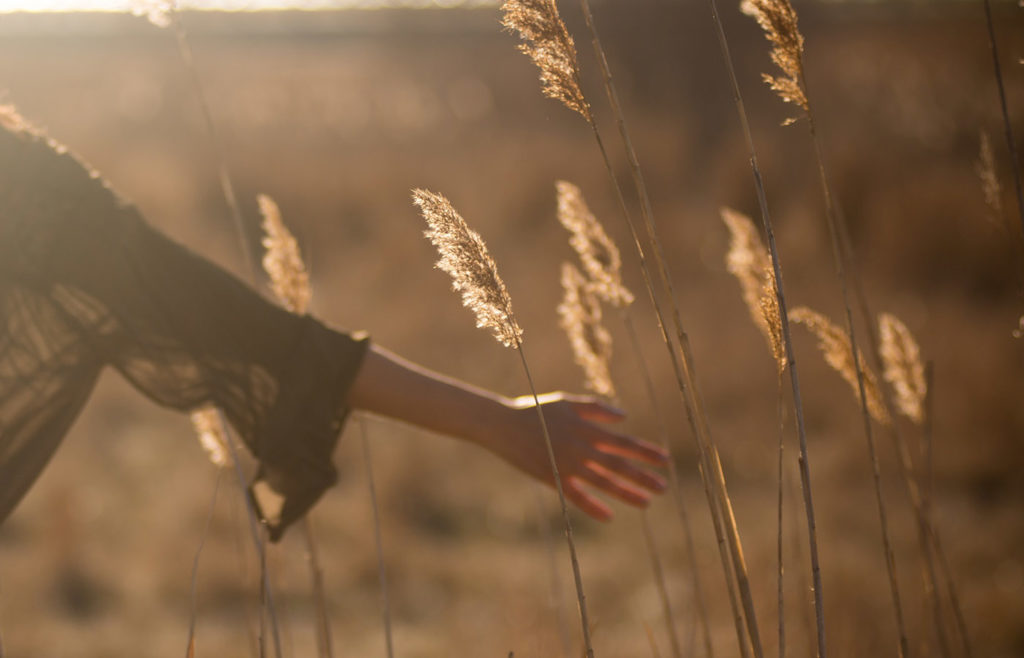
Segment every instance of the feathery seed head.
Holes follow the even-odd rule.
[[[503,13],[502,26],[511,31],[516,31],[524,42],[518,48],[530,57],[539,68],[543,94],[560,101],[567,107],[583,116],[589,123],[594,123],[589,105],[586,101],[579,84],[579,69],[574,42],[559,14],[554,0],[506,0],[501,8]]]
[[[304,314],[308,308],[312,293],[308,275],[296,241],[283,222],[277,205],[270,197],[260,194],[257,198],[263,221],[262,227],[265,234],[262,240],[265,251],[262,264],[271,281],[271,286],[278,300],[292,313]]]
[[[925,400],[927,393],[927,385],[918,345],[907,327],[897,317],[883,312],[879,317],[880,354],[884,367],[883,377],[892,387],[895,393],[896,405],[900,412],[918,424],[923,424],[925,416]]]
[[[785,76],[774,76],[763,74],[763,80],[786,102],[793,103],[807,112],[810,108],[802,85],[803,73],[802,57],[804,44],[804,39],[798,28],[796,12],[789,0],[742,0],[741,11],[755,19],[761,27],[772,46],[771,58]],[[791,118],[784,123],[790,124],[796,120]]]
[[[557,216],[562,225],[571,233],[570,244],[579,256],[585,271],[593,285],[593,292],[606,302],[620,308],[630,305],[635,297],[623,283],[621,272],[622,264],[619,250],[589,209],[578,187],[565,181],[557,181]]]
[[[856,370],[851,342],[847,333],[824,316],[806,307],[799,307],[792,310],[789,317],[792,321],[803,324],[818,338],[820,348],[827,363],[842,376],[853,389],[855,397],[859,400],[859,390]],[[858,360],[862,369],[866,399],[866,405],[871,416],[877,421],[887,426],[892,421],[887,413],[876,375],[866,366],[862,353],[858,350]]]
[[[996,169],[994,154],[989,137],[986,132],[981,132],[980,140],[979,160],[976,164],[976,171],[981,182],[985,203],[989,211],[988,220],[997,225],[1003,222],[1004,215],[1002,201],[1002,190]]]
[[[771,260],[752,221],[745,215],[729,208],[721,208],[721,216],[731,235],[730,248],[726,258],[727,269],[740,283],[743,299],[754,322],[767,341],[779,371],[784,371],[786,361],[782,333],[781,318],[777,295],[777,286]]]
[[[228,464],[229,449],[228,444],[229,439],[225,434],[217,409],[209,406],[191,412],[190,417],[193,427],[198,436],[201,445],[211,462],[220,468]]]
[[[561,278],[564,296],[557,309],[560,327],[566,332],[572,348],[575,362],[584,370],[585,386],[599,395],[609,398],[615,398],[615,390],[611,380],[609,364],[612,352],[612,336],[602,324],[602,313],[599,301],[595,295],[594,287],[577,268],[568,263],[563,263]]]
[[[425,234],[439,252],[440,258],[435,266],[451,275],[453,289],[461,294],[463,304],[476,314],[478,328],[489,328],[497,340],[506,346],[517,348],[522,340],[522,329],[518,326],[512,313],[511,299],[482,238],[472,230],[444,196],[421,189],[413,190],[413,202],[420,210],[428,225]]]

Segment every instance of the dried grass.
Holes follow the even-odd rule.
[[[998,226],[1003,226],[1005,214],[1002,199],[1002,187],[998,177],[993,150],[990,139],[987,133],[981,131],[979,141],[979,158],[976,164],[976,171],[981,183],[985,204],[989,211],[988,220]]]
[[[557,308],[560,327],[566,332],[571,345],[575,361],[584,371],[586,388],[604,397],[611,398],[617,397],[610,373],[610,361],[612,353],[612,336],[602,323],[602,309],[595,293],[595,288],[576,267],[568,263],[563,263],[561,277],[564,298]]]
[[[806,307],[798,307],[791,311],[790,318],[795,322],[803,324],[818,338],[819,346],[827,363],[842,376],[853,389],[855,396],[859,398],[857,371],[849,335],[823,315]],[[857,354],[862,368],[867,407],[873,419],[887,426],[891,421],[884,402],[877,378],[873,372],[864,365],[863,354]]]
[[[262,262],[263,267],[270,279],[272,289],[277,299],[292,313],[302,314],[307,311],[312,295],[308,274],[295,238],[287,228],[282,220],[278,206],[268,195],[258,195],[257,200],[263,220],[262,226],[264,233],[262,244],[265,250]]]
[[[884,368],[883,377],[892,388],[898,410],[919,425],[925,422],[925,403],[927,396],[927,387],[924,366],[922,362],[919,347],[913,336],[904,323],[891,314],[883,313],[878,317],[880,342],[879,352]]]
[[[786,102],[793,103],[808,113],[809,105],[803,85],[803,69],[802,60],[804,40],[798,28],[796,12],[789,0],[742,0],[741,11],[755,19],[764,31],[766,37],[772,45],[771,58],[784,75],[780,77],[762,73],[763,80]],[[796,119],[790,118],[785,123],[793,123]]]
[[[191,412],[190,419],[202,447],[213,464],[220,468],[226,467],[230,459],[229,438],[225,433],[217,410],[213,407],[204,407]]]
[[[623,308],[633,303],[635,297],[622,281],[622,263],[619,249],[590,210],[583,197],[580,188],[566,181],[556,181],[557,215],[560,222],[571,234],[570,244],[577,254],[592,285],[593,292],[606,302],[618,308]]]
[[[512,315],[511,300],[507,290],[497,271],[497,267],[481,237],[473,231],[445,197],[422,189],[413,190],[413,202],[420,210],[429,227],[425,234],[438,251],[441,258],[435,266],[451,276],[453,289],[461,294],[463,304],[476,314],[478,328],[489,328],[497,340],[507,347],[519,348],[523,332]]]
[[[777,285],[771,260],[752,221],[745,215],[729,208],[721,208],[721,216],[731,235],[730,248],[726,257],[727,270],[740,282],[743,299],[755,324],[765,337],[780,374],[784,370],[787,361],[784,347],[781,316],[779,307]]]
[[[544,95],[560,101],[567,107],[583,116],[589,123],[593,123],[593,116],[580,86],[577,53],[574,42],[560,16],[554,0],[507,0],[501,7],[503,14],[502,25],[507,29],[518,33],[523,42],[518,48],[530,57],[538,67]]]

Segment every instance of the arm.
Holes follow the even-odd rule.
[[[428,430],[470,441],[490,451],[520,470],[548,484],[554,483],[532,396],[508,398],[428,370],[372,345],[350,390],[348,401],[353,407],[406,422]],[[609,520],[613,512],[590,491],[591,487],[635,506],[646,506],[653,492],[661,492],[665,485],[664,477],[638,464],[661,466],[667,462],[667,454],[663,449],[629,436],[613,432],[605,425],[622,420],[623,413],[590,397],[552,393],[541,396],[541,407],[547,422],[566,496],[586,513],[599,520]]]

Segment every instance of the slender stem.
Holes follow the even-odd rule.
[[[594,652],[590,635],[590,628],[582,579],[572,527],[561,478],[559,473],[551,439],[532,377],[527,362],[521,341],[517,338],[515,347],[520,356],[523,367],[535,405],[551,467],[555,486],[559,497],[567,541],[569,549],[581,621],[586,658],[594,658]]]
[[[766,193],[749,122],[724,28],[718,12],[717,0],[710,0],[709,4],[720,48],[729,77],[734,101],[744,135],[764,230],[766,235],[775,279],[783,341],[790,376],[799,442],[799,461],[805,512],[807,519],[808,534],[816,616],[817,644],[817,655],[821,658],[826,657],[826,642],[823,591],[811,483],[810,467],[802,400],[795,354],[792,344],[790,325],[780,258],[778,253],[772,220],[769,212]]]
[[[563,658],[571,658],[572,652],[569,625],[564,612],[564,594],[559,574],[558,563],[552,529],[546,519],[544,492],[542,486],[539,482],[532,487],[537,515],[538,527],[544,542],[550,591],[550,605],[559,633]]]
[[[778,458],[777,474],[778,480],[777,503],[777,604],[778,628],[778,658],[785,658],[785,616],[784,593],[784,553],[783,549],[784,519],[783,513],[784,499],[783,479],[784,471],[784,399],[782,385],[782,373],[779,371],[777,411],[779,425]]]
[[[264,612],[269,616],[274,645],[277,658],[281,658],[282,653],[273,593],[269,580],[266,576],[266,547],[262,536],[257,514],[251,496],[246,493],[247,487],[240,460],[229,425],[221,409],[217,407],[217,414],[221,427],[222,436],[225,436],[238,482],[243,493],[252,540],[257,553],[257,558],[260,568],[261,601],[263,609],[261,613],[261,629],[263,624]],[[265,655],[264,642],[265,633],[261,632],[259,640],[260,654],[261,658]]]
[[[208,135],[210,148],[218,165],[218,174],[222,192],[231,214],[238,234],[247,271],[251,274],[255,274],[255,266],[243,219],[234,189],[233,182],[227,165],[223,147],[195,64],[192,49],[185,28],[178,11],[175,9],[171,12],[173,28],[177,39],[178,49],[193,86]]]
[[[666,584],[665,576],[651,526],[648,510],[644,509],[641,514],[643,531],[656,585],[663,609],[665,624],[674,658],[682,658],[682,652],[672,613],[671,603]]]
[[[390,658],[394,657],[392,625],[386,563],[384,558],[381,526],[378,501],[373,470],[371,447],[367,432],[365,419],[360,416],[359,421],[367,480],[367,484],[374,526],[374,537],[381,597],[381,610],[385,636],[386,648],[386,655]]]
[[[605,88],[627,155],[635,189],[641,201],[641,213],[649,241],[653,249],[660,282],[671,306],[679,360],[666,331],[659,305],[654,301],[663,335],[671,354],[692,429],[705,465],[705,471],[714,481],[710,490],[709,504],[714,518],[716,506],[720,505],[727,537],[728,551],[723,567],[729,572],[728,559],[731,559],[744,610],[750,642],[756,658],[763,656],[752,597],[740,540],[723,472],[696,382],[693,357],[675,300],[674,290],[654,225],[649,196],[623,116],[621,106],[587,0],[581,0],[581,5],[602,74]],[[626,217],[641,257],[641,263],[652,300],[656,298],[636,231],[627,212]],[[614,181],[618,184],[602,145],[602,153]],[[746,642],[741,632],[737,637],[743,653]],[[598,135],[597,127],[591,119],[592,130]],[[620,203],[624,203],[619,190]]]
[[[317,641],[319,658],[333,658],[333,644],[324,583],[323,572],[314,540],[314,533],[311,519],[307,514],[301,522],[302,531],[307,550],[307,559],[313,586],[313,593],[318,616]]]
[[[199,544],[194,557],[190,582],[190,612],[188,637],[186,645],[186,657],[191,658],[194,654],[194,646],[195,630],[197,619],[197,608],[196,599],[198,580],[198,574],[200,558],[209,534],[211,523],[213,517],[223,471],[218,468],[205,523]],[[4,653],[0,651],[0,657]]]
[[[994,74],[997,86],[1006,142],[1011,158],[1013,176],[1022,231],[1024,231],[1024,190],[1022,186],[1021,173],[1018,153],[1011,124],[996,40],[990,0],[983,0],[990,48],[992,55]],[[1024,233],[1020,236],[1024,238]]]
[[[870,416],[867,406],[864,371],[854,325],[848,285],[836,208],[824,161],[823,151],[813,112],[810,108],[809,93],[801,61],[799,82],[808,100],[807,123],[818,166],[819,180],[826,205],[826,217],[835,265],[843,299],[847,332],[850,339],[852,356],[856,375],[859,401],[871,466],[882,537],[883,549],[896,621],[900,655],[906,657],[910,655],[893,552],[889,533],[886,507],[881,487],[880,466],[875,446]]]
[[[706,657],[713,658],[714,654],[711,639],[711,634],[706,603],[700,576],[700,570],[697,563],[692,530],[682,495],[682,487],[675,461],[669,460],[669,483],[675,494],[677,509],[683,528],[689,558],[698,618],[701,625]],[[640,370],[658,427],[659,444],[669,450],[668,432],[664,416],[657,400],[657,393],[651,373],[643,354],[642,346],[628,307],[623,307],[620,312],[634,356]]]

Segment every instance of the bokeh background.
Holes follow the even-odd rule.
[[[256,193],[274,196],[304,249],[314,276],[315,312],[334,326],[368,330],[377,342],[421,363],[512,396],[527,391],[517,357],[478,330],[438,270],[408,192],[421,186],[444,193],[488,242],[516,303],[536,379],[542,389],[580,390],[580,378],[556,321],[559,262],[573,257],[555,217],[554,180],[575,181],[621,246],[630,244],[591,134],[579,118],[540,94],[534,68],[500,27],[497,7],[476,9],[184,14],[196,66],[249,227],[248,241],[258,249]],[[1024,340],[1012,335],[1024,310],[1016,212],[980,3],[800,4],[809,81],[838,198],[848,219],[873,307],[895,313],[909,325],[934,367],[934,515],[951,562],[977,656],[1024,656]],[[538,510],[533,484],[477,448],[373,417],[348,425],[335,458],[342,477],[314,511],[337,656],[384,656],[377,569],[361,432],[368,435],[379,492],[396,652],[398,656],[563,656],[543,526],[553,527],[563,615],[576,638],[571,581],[551,495]],[[45,474],[0,530],[0,634],[8,656],[181,656],[189,627],[191,572],[218,479],[184,417],[159,409],[109,373]],[[723,263],[729,237],[717,214],[722,205],[757,213],[751,174],[706,5],[635,0],[594,4],[648,184],[734,500],[767,647],[774,627],[776,369]],[[159,228],[243,277],[249,278],[217,178],[218,166],[189,69],[182,64],[173,33],[127,15],[0,15],[0,85],[4,98],[95,166]],[[821,361],[811,337],[797,332],[821,545],[831,655],[895,655],[897,648],[863,432],[851,391]],[[807,131],[759,80],[770,67],[767,46],[754,23],[727,2],[722,11],[751,117],[777,229],[789,299],[840,319],[842,310]],[[669,655],[637,513],[617,504],[618,519],[606,526],[575,516],[598,656]],[[222,476],[196,583],[197,656],[253,656],[259,581],[236,483]],[[696,536],[696,557],[709,604],[717,656],[736,655],[731,622],[689,435],[645,296],[639,293],[634,314],[660,390]],[[914,526],[888,435],[877,435],[913,649],[938,656],[925,602]],[[302,542],[294,531],[269,553],[288,656],[315,656],[314,612]],[[789,423],[786,523],[790,654],[808,656],[811,614],[792,427]],[[680,524],[668,499],[652,506],[681,636],[693,643],[695,596]],[[1024,135],[1024,12],[1014,3],[996,3],[996,26],[1016,131]],[[611,324],[619,345],[614,366],[629,431],[653,438],[657,431],[621,329]],[[976,171],[981,131],[992,136],[1007,217],[992,217]],[[576,5],[564,2],[565,19],[578,39],[588,90],[610,142],[614,133]],[[642,294],[635,256],[626,250],[627,282]],[[612,158],[625,178],[627,162],[617,149]]]

